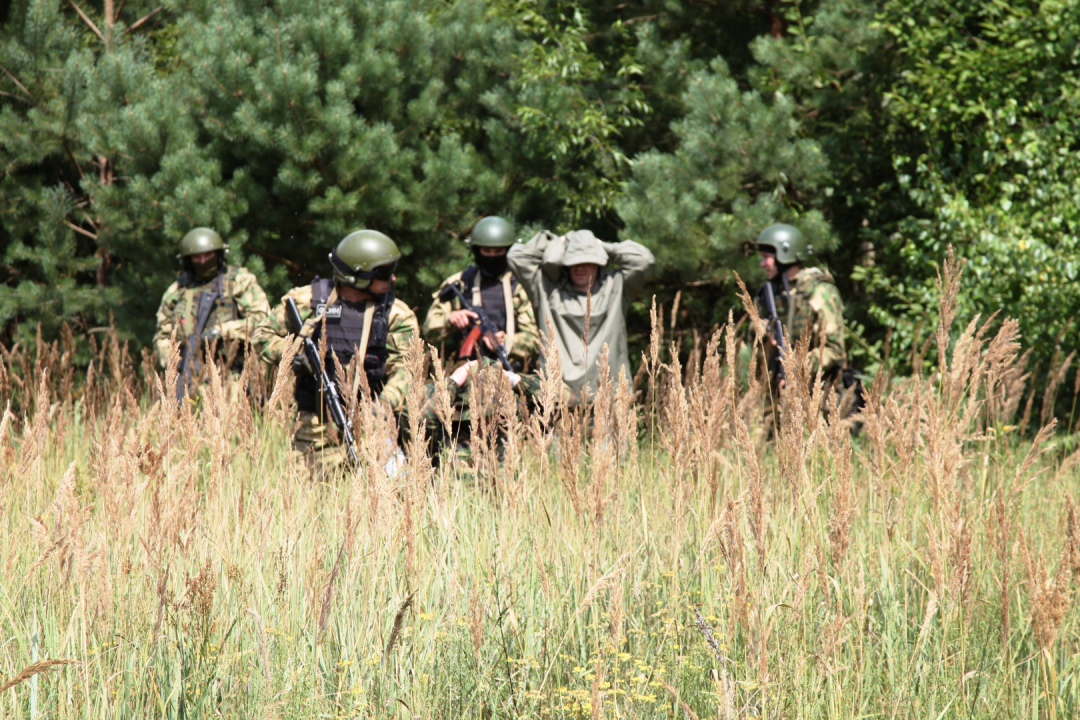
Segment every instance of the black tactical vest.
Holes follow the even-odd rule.
[[[326,370],[331,379],[336,381],[337,366],[344,370],[351,362],[362,339],[365,313],[352,304],[340,300],[330,305],[326,305],[334,286],[332,280],[316,278],[312,285],[311,305],[317,317],[325,314],[325,321],[316,323],[312,339],[320,345],[325,326],[327,352]],[[374,313],[371,324],[366,355],[363,364],[369,387],[373,395],[377,395],[384,387],[390,310],[394,302],[394,295],[389,291],[384,301],[369,307]],[[300,376],[296,382],[295,395],[300,411],[319,412],[318,401],[318,381],[313,376]],[[331,362],[329,357],[332,352],[337,362]],[[348,391],[339,385],[339,389],[343,395]]]
[[[462,272],[461,279],[464,288],[463,293],[472,302],[472,292],[476,277],[479,273],[480,283],[481,306],[488,318],[496,327],[499,331],[506,332],[508,312],[513,312],[513,308],[507,308],[501,279],[491,277],[480,272],[478,267],[474,265]],[[478,347],[484,357],[495,359],[498,355],[487,349],[486,344],[480,343]],[[511,277],[511,290],[515,289],[517,282],[516,277]],[[469,328],[463,331],[463,335],[468,333]]]

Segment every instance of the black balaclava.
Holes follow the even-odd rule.
[[[384,303],[387,297],[389,290],[389,288],[386,292],[378,293],[373,292],[369,290],[364,291],[371,297],[375,305],[380,305]]]
[[[481,247],[473,248],[473,252],[476,265],[484,275],[490,278],[497,278],[502,276],[508,269],[507,255],[505,253],[499,256],[485,256],[481,254]]]
[[[222,262],[221,252],[219,251],[214,253],[213,258],[204,263],[196,263],[191,256],[185,258],[187,266],[192,276],[196,281],[205,282],[213,279],[219,274]]]

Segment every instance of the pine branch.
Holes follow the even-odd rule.
[[[105,37],[96,25],[73,0],[68,0],[71,6],[75,9],[77,13],[88,26],[98,37],[104,43],[106,42]]]
[[[35,105],[33,102],[26,98],[10,93],[4,91],[0,91],[0,96],[4,96],[9,97],[30,105]]]
[[[148,14],[134,23],[133,25],[124,30],[120,37],[123,37],[139,28],[141,26],[159,12],[164,9],[163,6],[160,6]]]
[[[0,63],[0,68],[15,84],[18,88],[22,90],[29,100],[30,103],[36,106],[37,104],[36,100],[34,100],[33,96],[25,86],[19,81],[17,77],[13,74],[4,66]],[[11,97],[17,97],[19,96],[11,95]]]
[[[98,236],[94,233],[88,231],[69,221],[65,221],[65,224],[70,228],[79,233],[92,239],[97,240]]]

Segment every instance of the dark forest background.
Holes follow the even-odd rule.
[[[177,241],[191,226],[212,225],[230,242],[230,258],[255,272],[272,298],[326,269],[327,250],[353,228],[372,227],[395,237],[406,253],[397,294],[423,313],[435,284],[468,258],[462,241],[477,219],[491,213],[511,218],[525,239],[536,229],[590,228],[604,239],[639,239],[658,256],[655,292],[685,349],[735,310],[733,272],[760,283],[752,240],[771,221],[802,226],[845,297],[851,359],[859,367],[905,373],[938,357],[926,350],[936,326],[935,269],[951,245],[966,264],[959,318],[1018,317],[1033,371],[1045,386],[1062,368],[1077,340],[1080,122],[1080,4],[1073,2],[988,2],[972,0],[666,0],[561,2],[557,0],[17,0],[0,8],[0,340],[6,345],[57,335],[66,321],[78,335],[111,322],[137,345],[149,342],[161,293],[177,273]],[[649,297],[633,308],[633,343],[647,336]]]

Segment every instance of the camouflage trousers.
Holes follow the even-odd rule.
[[[315,479],[323,482],[346,472],[349,467],[347,449],[342,441],[339,430],[333,423],[315,413],[301,411],[298,416],[299,426],[294,435],[292,443],[291,462],[294,466],[301,467]],[[396,473],[404,458],[397,444],[397,439],[387,438],[385,450],[379,453],[380,457],[386,460],[385,471],[392,476]],[[361,471],[363,471],[364,455],[360,453]],[[359,444],[360,438],[356,438],[358,442],[357,452],[362,453]]]
[[[317,413],[301,411],[298,417],[299,425],[292,440],[293,462],[304,467],[314,477],[323,481],[336,473],[343,471],[347,463],[347,452],[341,441],[337,428],[326,418],[320,417]]]
[[[467,463],[471,460],[473,444],[477,439],[472,437],[474,423],[484,433],[493,423],[498,423],[500,414],[507,411],[506,403],[512,403],[516,412],[525,413],[531,410],[540,391],[540,380],[535,374],[524,374],[508,396],[496,388],[486,386],[491,381],[473,376],[462,388],[447,380],[450,398],[450,415],[445,424],[438,411],[437,389],[434,384],[425,385],[425,404],[422,412],[429,450],[436,463],[446,461]],[[477,395],[480,399],[480,407],[474,407],[471,383],[479,383]],[[505,431],[499,426],[496,443],[500,446],[505,437]]]

